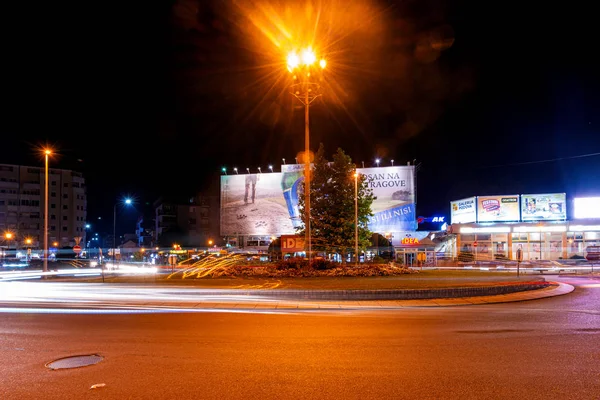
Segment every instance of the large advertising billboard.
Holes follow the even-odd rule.
[[[302,194],[304,171],[304,164],[282,164],[282,173],[268,173],[225,175],[221,177],[221,235],[272,235],[295,234],[295,227],[302,227],[298,205],[298,200]],[[392,167],[366,168],[358,169],[358,173],[366,177],[368,184],[376,198],[372,205],[373,216],[368,227],[375,232],[392,232],[416,230],[417,225],[414,198],[414,166],[396,166]]]
[[[600,197],[578,197],[573,199],[574,213],[574,219],[595,219],[600,218]]]
[[[519,195],[507,195],[503,196],[481,196],[477,197],[477,222],[498,222],[519,221],[520,219]]]
[[[376,198],[372,205],[372,211],[374,215],[369,222],[369,230],[380,233],[387,232],[412,231],[417,230],[417,223],[415,205],[414,180],[414,166],[394,166],[392,167],[362,168],[357,169],[358,173],[365,176],[368,183],[368,187],[372,189],[373,194]]]
[[[567,220],[566,201],[566,193],[555,193],[553,194],[535,194],[521,195],[521,221],[552,220]]]
[[[476,222],[477,215],[476,212],[476,197],[472,197],[463,199],[450,202],[451,208],[451,224],[460,223],[471,223]]]

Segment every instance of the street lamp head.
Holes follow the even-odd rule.
[[[321,59],[319,63],[320,66],[323,70],[326,66],[326,61],[325,59]]]
[[[86,224],[85,227],[87,229],[88,229],[92,226],[90,224]]]
[[[307,47],[299,53],[292,51],[288,53],[287,60],[287,67],[290,72],[294,71],[297,68],[302,65],[302,66],[309,67],[313,65],[317,60],[316,54],[314,52],[311,47]],[[319,62],[319,66],[323,69],[325,68],[327,63],[325,59],[321,59]]]
[[[132,203],[132,200],[130,198],[126,198],[124,201],[124,204],[129,205],[133,204]]]
[[[226,167],[222,167],[222,171],[225,175],[226,173]]]
[[[5,238],[10,240],[11,239],[13,238],[13,234],[9,232],[5,233]]]
[[[233,167],[234,172],[237,174],[238,174],[238,170],[236,166],[234,169]]]
[[[44,152],[44,154],[48,156],[52,154],[52,151],[49,149],[45,149]]]
[[[302,63],[307,66],[311,65],[316,61],[316,57],[314,53],[311,48],[306,48],[302,53]]]
[[[358,178],[359,175],[358,172],[356,172],[353,174],[354,178]]]
[[[293,51],[288,54],[287,58],[287,62],[288,70],[290,70],[290,72],[297,67],[300,63],[300,59],[298,55],[295,51]]]
[[[378,157],[375,161],[378,166],[379,166],[380,160]]]
[[[273,171],[273,167],[274,166],[270,165],[268,167],[271,171],[272,173]]]
[[[32,239],[30,238],[28,238],[25,240],[26,244],[31,244],[32,243]]]

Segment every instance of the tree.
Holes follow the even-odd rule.
[[[333,161],[329,162],[325,157],[325,151],[322,143],[315,157],[312,173],[311,190],[311,240],[313,249],[329,252],[341,253],[344,263],[349,250],[354,250],[355,242],[355,229],[354,174],[357,168],[349,156],[345,154],[343,150],[338,148],[337,152],[333,155]],[[372,215],[371,206],[375,198],[364,176],[359,176],[357,181],[358,195],[358,242],[359,252],[369,246],[372,233],[368,229],[369,219]],[[304,197],[300,195],[299,204],[301,219],[306,225],[306,217],[304,207]],[[299,234],[304,234],[304,227],[297,229]]]

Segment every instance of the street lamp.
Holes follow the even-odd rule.
[[[271,172],[273,172],[273,167],[274,166],[270,165],[268,167]]]
[[[212,246],[213,242],[214,241],[210,239],[209,241],[208,239],[208,243],[209,247]]]
[[[233,167],[234,172],[237,174],[238,174],[238,170],[236,166],[234,169]]]
[[[48,270],[48,208],[48,204],[49,198],[48,194],[49,182],[48,183],[49,175],[49,157],[53,152],[49,149],[44,149],[45,161],[45,186],[44,193],[45,191],[44,214],[44,230],[43,239],[44,243],[43,266],[43,271],[45,274]]]
[[[115,265],[116,241],[116,225],[117,205],[119,204],[119,200],[114,204],[113,213],[113,249],[112,253],[113,269]],[[121,201],[121,203],[127,206],[131,205],[132,204],[132,200],[130,198],[126,198]]]
[[[309,264],[311,261],[311,220],[310,187],[311,178],[310,175],[310,143],[309,114],[310,104],[320,96],[320,86],[318,82],[313,82],[314,77],[311,77],[311,72],[321,71],[326,67],[326,62],[323,58],[318,62],[319,68],[313,68],[317,58],[313,50],[309,47],[298,52],[293,51],[288,54],[287,59],[287,68],[289,72],[293,74],[294,83],[291,87],[291,94],[299,100],[304,105],[305,111],[305,145],[304,160],[305,168],[304,172],[305,194],[305,214],[306,218],[305,229],[305,239]]]
[[[377,165],[378,168],[379,166],[380,160],[378,157],[375,161]]]
[[[392,166],[394,166],[394,161],[392,158],[391,161]]]
[[[358,183],[358,175],[359,175],[357,171],[356,170],[354,174],[355,198],[354,196],[355,204],[355,258],[356,256],[355,262],[355,266],[358,266],[359,255],[358,252]]]

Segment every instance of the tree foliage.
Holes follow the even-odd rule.
[[[356,167],[351,158],[338,148],[331,163],[325,157],[325,151],[322,143],[314,159],[310,192],[311,206],[311,240],[313,250],[342,253],[342,259],[346,260],[347,251],[353,251],[355,244],[355,177]],[[359,252],[369,246],[372,233],[368,229],[369,218],[373,215],[371,208],[374,198],[372,191],[368,186],[364,176],[359,175],[357,179],[358,207],[358,242]],[[304,197],[300,196],[299,200],[300,212],[302,220],[306,226],[306,217],[304,203]],[[304,226],[297,231],[304,234]]]

